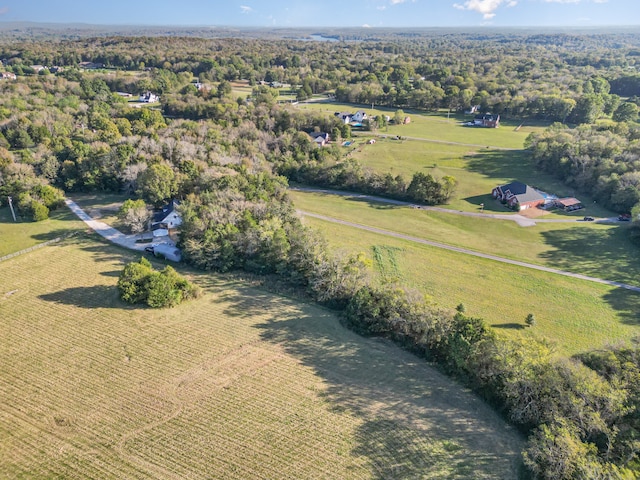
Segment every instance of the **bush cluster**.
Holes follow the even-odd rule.
[[[142,258],[137,262],[132,262],[126,265],[118,280],[118,287],[122,300],[134,304],[145,304],[153,308],[173,307],[185,300],[198,297],[200,293],[200,289],[180,275],[170,266],[165,267],[162,271],[155,271],[148,259]]]

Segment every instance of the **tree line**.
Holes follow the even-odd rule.
[[[378,286],[367,277],[369,261],[364,254],[343,255],[332,252],[321,237],[303,225],[286,193],[289,179],[362,189],[376,193],[400,194],[435,203],[445,200],[455,186],[455,179],[437,179],[418,173],[410,180],[370,173],[352,161],[343,161],[338,148],[317,148],[308,134],[316,128],[347,139],[351,132],[335,118],[312,112],[297,112],[278,104],[272,88],[257,84],[250,99],[235,99],[226,82],[248,65],[280,75],[289,68],[320,72],[331,67],[339,81],[355,79],[358,68],[385,71],[383,57],[411,65],[410,53],[424,50],[422,42],[344,45],[332,53],[325,46],[309,46],[309,58],[300,44],[297,59],[289,55],[289,44],[277,43],[275,52],[258,42],[247,41],[200,75],[221,75],[215,89],[195,92],[179,63],[199,64],[201,58],[177,55],[159,70],[142,74],[148,81],[165,81],[163,105],[168,116],[150,108],[132,108],[115,91],[141,79],[110,79],[108,75],[69,70],[63,75],[36,75],[0,83],[0,198],[23,195],[44,204],[61,191],[121,191],[157,206],[172,198],[181,198],[183,222],[179,243],[186,261],[201,269],[220,272],[239,270],[270,276],[306,292],[311,298],[341,312],[347,324],[361,333],[388,337],[435,363],[473,388],[530,436],[523,458],[528,469],[536,478],[631,478],[638,470],[638,360],[636,344],[595,352],[571,359],[558,358],[546,343],[499,340],[482,320],[432,305],[421,295],[397,285]],[[638,202],[635,178],[638,129],[632,122],[612,122],[570,130],[558,125],[527,142],[541,168],[556,171],[567,182],[598,190],[604,203],[630,209]],[[167,297],[171,303],[190,294],[171,270],[151,273],[144,262],[128,268],[122,287],[125,295],[150,304]],[[150,54],[137,51],[144,38],[107,45],[102,39],[89,41],[88,54],[111,55],[116,48],[137,55],[167,55],[149,41]],[[482,47],[475,53],[488,78],[510,70],[495,62],[493,49]],[[574,51],[563,68],[578,72],[589,55]],[[464,68],[459,58],[426,62],[428,68],[456,68]],[[609,95],[605,82],[588,78],[594,95]],[[55,53],[50,45],[33,45],[30,51],[64,55],[71,42]],[[512,43],[497,48],[508,60],[510,49],[529,52],[529,46]],[[447,45],[451,52],[471,47],[462,41]],[[27,47],[14,47],[14,65]],[[402,81],[400,62],[396,72],[390,82]],[[614,52],[610,63],[615,67],[623,60]],[[329,52],[326,60],[315,59],[314,52]],[[232,47],[221,41],[220,57]],[[472,78],[480,69],[465,66]],[[587,88],[584,77],[575,84]],[[556,78],[549,68],[548,78]]]

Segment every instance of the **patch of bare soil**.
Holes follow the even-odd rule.
[[[527,218],[539,218],[546,215],[551,213],[547,211],[542,209],[536,208],[528,208],[530,209],[526,209],[519,212],[520,215]]]

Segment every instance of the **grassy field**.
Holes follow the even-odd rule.
[[[70,233],[79,230],[84,229],[85,225],[65,207],[63,207],[51,213],[49,219],[40,222],[20,221],[20,217],[18,223],[13,222],[9,207],[0,208],[0,257],[21,250],[26,249],[38,244]]]
[[[550,175],[537,171],[530,157],[526,152],[489,149],[475,149],[471,147],[411,140],[398,141],[388,138],[382,138],[372,145],[365,144],[365,138],[357,141],[358,145],[349,155],[364,165],[380,173],[391,172],[394,176],[399,174],[409,181],[415,172],[429,173],[438,178],[448,175],[455,177],[459,184],[447,207],[468,211],[478,210],[480,204],[485,204],[485,210],[506,213],[511,211],[491,198],[491,192],[494,187],[516,180],[535,186],[562,197],[576,195],[575,191]],[[568,215],[579,218],[586,214],[601,217],[611,216],[613,213],[595,204],[590,196],[580,193],[579,198],[587,208]],[[547,218],[558,218],[567,216],[564,212],[556,211],[546,215]]]
[[[304,218],[305,223],[317,228],[325,235],[333,249],[365,253],[373,260],[376,278],[386,281],[398,280],[402,284],[418,289],[431,297],[436,304],[452,308],[461,303],[465,305],[467,314],[485,319],[499,334],[511,337],[544,338],[552,342],[560,354],[569,355],[600,347],[604,345],[628,340],[640,334],[640,294],[603,285],[499,263],[364,231],[311,218]],[[537,318],[535,327],[527,329],[524,321],[529,312]]]
[[[507,120],[501,121],[501,128],[493,129],[466,127],[461,124],[473,118],[469,115],[450,114],[448,119],[446,112],[437,112],[425,113],[406,110],[411,119],[411,123],[407,125],[394,125],[381,129],[377,133],[387,135],[399,135],[405,137],[409,137],[484,146],[519,149],[523,148],[525,139],[530,133],[543,130],[547,125],[541,124],[524,124],[518,129],[520,122]],[[311,109],[325,112],[331,115],[338,111],[345,111],[349,112],[361,109],[366,111],[368,115],[389,115],[393,117],[394,109],[353,105],[349,104],[320,102],[301,104],[296,108]]]
[[[367,225],[499,256],[574,272],[605,279],[640,285],[637,274],[640,269],[640,250],[630,242],[627,232],[628,224],[597,224],[584,222],[552,223],[539,223],[532,227],[521,227],[512,221],[473,217],[421,210],[367,201],[357,197],[344,197],[328,194],[293,191],[289,193],[298,209],[326,215],[343,220]]]
[[[206,291],[201,299],[165,311],[128,307],[119,301],[115,285],[123,264],[133,255],[84,235],[0,263],[0,333],[3,339],[0,355],[0,476],[7,478],[165,478],[291,478],[434,478],[485,479],[514,478],[522,440],[486,405],[418,359],[385,342],[360,337],[342,327],[331,312],[273,295],[230,278],[185,272]]]

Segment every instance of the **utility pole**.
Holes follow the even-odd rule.
[[[16,222],[17,224],[17,221],[15,213],[12,202],[12,197],[10,196],[8,196],[8,200],[9,206],[15,223]]]

